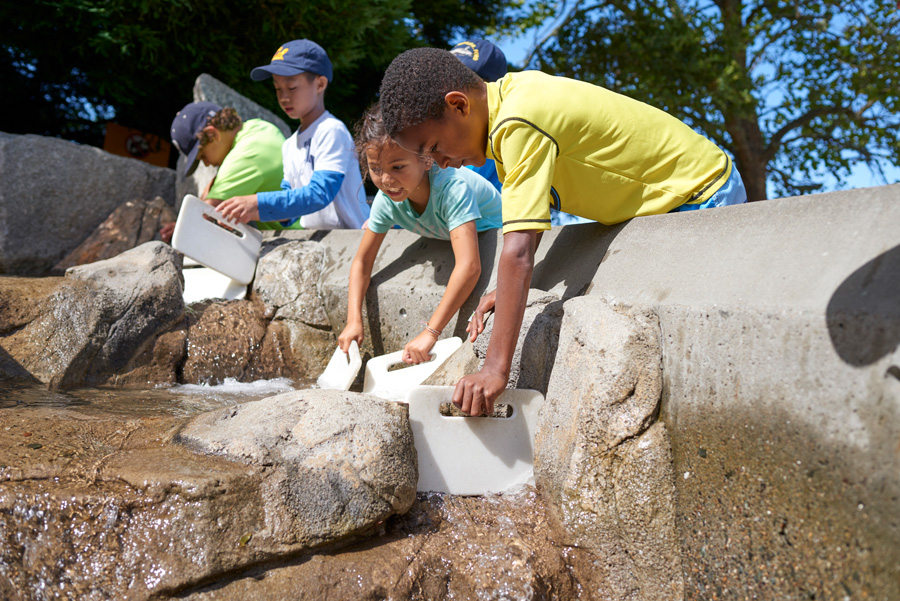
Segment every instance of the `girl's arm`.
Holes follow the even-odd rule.
[[[351,267],[349,285],[347,324],[338,339],[340,348],[347,354],[350,342],[355,339],[360,347],[364,337],[364,329],[362,319],[362,308],[365,296],[370,280],[374,261],[386,234],[377,234],[366,228]]]
[[[481,274],[481,265],[475,221],[471,221],[457,227],[450,232],[450,239],[455,259],[455,264],[442,299],[429,320],[426,329],[406,345],[402,359],[407,363],[417,364],[428,360],[430,351],[438,337],[429,328],[439,332],[448,324],[472,292]]]

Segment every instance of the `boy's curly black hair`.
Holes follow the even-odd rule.
[[[449,51],[435,48],[415,48],[406,51],[395,58],[386,71],[380,87],[380,102],[384,126],[389,136],[393,137],[405,128],[416,125],[430,119],[442,119],[444,112],[444,96],[451,91],[465,91],[475,88],[482,80]]]

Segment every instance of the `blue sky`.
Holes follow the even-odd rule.
[[[858,165],[847,178],[839,181],[833,177],[825,176],[824,180],[827,191],[840,189],[868,187],[900,182],[900,168],[890,166],[885,169],[886,182],[880,176],[874,173],[865,165]],[[514,39],[501,40],[498,45],[507,57],[508,62],[515,65],[521,65],[532,46],[532,34],[529,33]],[[773,197],[771,189],[769,195]]]

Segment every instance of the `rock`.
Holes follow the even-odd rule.
[[[259,299],[265,308],[265,317],[272,320],[272,324],[279,323],[288,331],[294,365],[297,374],[312,378],[318,376],[325,368],[336,346],[336,337],[325,309],[318,287],[325,258],[324,251],[320,243],[309,241],[295,241],[279,244],[265,242],[252,287],[253,296]]]
[[[165,385],[173,386],[179,383],[179,369],[182,365],[187,353],[186,319],[184,325],[164,333],[154,340],[143,352],[138,355],[119,373],[112,377],[108,383],[121,388],[153,388]]]
[[[203,101],[212,102],[222,107],[232,107],[236,109],[238,114],[243,120],[256,119],[263,119],[275,125],[287,139],[292,133],[290,126],[280,117],[239,93],[210,75],[204,73],[196,78],[193,90],[193,102]],[[179,156],[177,171],[176,192],[177,201],[175,206],[180,208],[180,204],[185,194],[193,194],[198,196],[215,175],[218,169],[214,167],[207,167],[201,162],[194,173],[189,177],[184,177],[184,156]]]
[[[101,381],[124,368],[148,343],[180,321],[184,314],[184,308],[179,254],[170,246],[161,242],[149,242],[113,258],[87,265],[70,268],[66,273],[66,278],[95,284],[103,293],[101,309],[110,322],[98,352],[92,359],[90,367],[85,374],[88,381]]]
[[[516,494],[485,497],[464,497],[421,494],[407,515],[390,517],[377,544],[364,541],[342,549],[340,553],[319,554],[266,572],[264,578],[241,574],[229,583],[217,583],[180,598],[186,601],[242,601],[248,599],[341,601],[378,599],[443,601],[464,600],[541,600],[612,599],[610,595],[597,594],[597,589],[606,592],[602,582],[591,577],[597,571],[590,556],[579,549],[559,546],[553,538],[554,531],[543,505],[543,499],[529,487]]]
[[[301,545],[308,548],[343,538],[382,521],[391,515],[407,511],[414,501],[418,475],[416,455],[406,406],[351,392],[324,390],[304,390],[291,392],[196,417],[180,432],[176,440],[194,450],[257,466],[273,466],[262,493],[267,530],[254,536],[286,545]]]
[[[172,207],[159,196],[151,201],[138,200],[130,201],[120,206],[83,242],[58,263],[54,267],[51,272],[61,274],[69,267],[91,263],[100,260],[111,258],[140,245],[158,238],[158,233],[162,224],[175,221],[176,215]]]
[[[545,393],[556,354],[556,349],[562,315],[562,305],[556,293],[533,289],[529,292],[522,324],[511,366],[507,388],[531,389]],[[490,314],[485,324],[485,328],[473,344],[466,338],[462,346],[449,357],[423,384],[434,385],[454,385],[464,376],[480,370],[483,365],[493,326],[493,314]]]
[[[266,334],[266,324],[259,306],[247,300],[234,301],[211,301],[192,305],[188,317],[188,338],[187,356],[183,366],[182,382],[196,384],[220,384],[227,378],[234,378],[240,381],[247,380],[255,355],[260,348]]]
[[[593,557],[583,550],[559,545],[543,499],[531,486],[516,494],[470,497],[419,495],[409,510],[321,547],[309,549],[299,542],[287,545],[272,532],[281,508],[270,484],[295,463],[264,465],[198,453],[170,441],[188,420],[141,413],[128,418],[91,410],[20,407],[0,411],[0,540],[15,542],[0,546],[0,598],[7,600],[45,598],[88,599],[174,599],[234,601],[253,599],[419,599],[440,600],[489,598],[499,590],[509,599],[576,599],[581,591],[602,589]],[[396,437],[397,429],[382,433],[383,424],[402,426],[403,416],[389,415],[384,421],[377,416],[366,442]],[[362,447],[358,428],[332,438]],[[24,445],[22,432],[32,432],[41,449],[32,451]],[[342,411],[328,418],[355,425],[354,413]],[[337,483],[352,482],[354,465],[333,479]],[[366,410],[389,405],[360,396]],[[308,452],[323,454],[324,442]],[[324,398],[308,399],[308,403],[327,404]],[[380,487],[388,483],[376,473]]]
[[[589,549],[602,558],[606,578],[618,598],[629,599],[640,590],[640,599],[662,599],[683,598],[684,584],[674,510],[674,474],[670,442],[663,426],[655,423],[661,395],[661,354],[658,325],[652,316],[624,311],[618,312],[596,296],[566,300],[555,361],[535,441],[535,475],[538,486],[548,498],[572,544]]]
[[[324,253],[322,246],[318,242],[295,241],[281,244],[276,246],[269,242],[265,243],[257,267],[252,289],[264,305],[266,319],[297,321],[322,329],[330,329],[330,324],[317,288],[323,267]]]
[[[70,269],[66,278],[29,279],[15,278],[0,278],[4,301],[0,305],[0,341],[5,352],[2,364],[5,377],[35,379],[52,387],[67,388],[81,385],[105,383],[126,366],[161,334],[177,323],[184,312],[176,253],[168,246],[158,242],[147,244],[112,259]]]
[[[153,198],[160,196],[168,203],[174,203],[175,175],[172,170],[153,166],[138,160],[112,155],[99,149],[58,139],[32,135],[13,135],[0,133],[0,171],[3,175],[3,185],[0,189],[0,274],[35,276],[46,274],[49,269],[75,248],[120,205],[136,198]]]

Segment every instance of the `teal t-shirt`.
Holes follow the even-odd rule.
[[[251,119],[244,122],[236,137],[233,145],[220,166],[208,196],[213,199],[226,200],[235,196],[249,195],[264,191],[279,190],[283,175],[282,148],[285,138],[275,125],[260,119]]]
[[[395,224],[421,236],[446,240],[450,240],[450,231],[470,221],[475,221],[477,232],[498,228],[502,226],[501,195],[490,182],[470,169],[440,168],[435,166],[429,171],[430,197],[424,213],[420,215],[413,209],[408,199],[398,202],[393,201],[381,191],[377,193],[372,204],[368,227],[373,233],[386,233]]]

